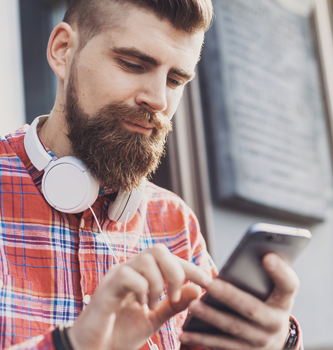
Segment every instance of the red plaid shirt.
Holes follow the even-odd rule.
[[[31,163],[25,151],[23,141],[27,127],[23,127],[0,142],[0,310],[0,348],[28,350],[37,349],[54,349],[51,331],[61,323],[73,323],[85,306],[83,299],[86,294],[92,296],[101,279],[114,263],[109,250],[99,233],[97,225],[90,211],[86,211],[81,215],[64,214],[51,207],[45,200],[40,190],[43,172],[37,170]],[[209,256],[195,216],[180,198],[170,192],[148,183],[145,192],[145,196],[135,216],[127,225],[127,254],[128,258],[150,248],[156,243],[164,243],[172,253],[198,265],[213,277],[216,273],[216,269]],[[113,248],[118,261],[123,262],[123,236],[124,224],[108,220],[107,210],[111,197],[107,194],[99,195],[93,207],[103,230],[112,236]],[[160,349],[179,349],[181,345],[178,338],[186,316],[185,311],[171,318],[152,338]],[[147,343],[143,348],[148,349]]]

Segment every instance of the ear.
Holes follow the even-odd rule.
[[[47,58],[50,65],[53,70],[58,77],[60,79],[64,80],[66,76],[67,66],[69,65],[71,56],[72,56],[75,50],[77,42],[77,34],[73,30],[71,26],[66,23],[62,22],[55,27],[51,34],[48,45],[47,50]]]

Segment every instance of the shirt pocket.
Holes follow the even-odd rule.
[[[44,332],[42,302],[39,293],[38,284],[32,282],[32,281],[7,275],[0,275],[0,286],[2,285],[0,292],[0,349],[2,345],[5,348],[10,345],[20,343],[40,334]]]

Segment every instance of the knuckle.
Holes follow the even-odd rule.
[[[242,338],[242,334],[244,333],[243,329],[239,323],[239,322],[236,321],[234,319],[233,321],[229,323],[226,327],[226,331],[230,334],[234,335],[234,336]]]
[[[296,275],[294,286],[294,293],[297,293],[300,287],[300,281],[298,277]]]
[[[178,268],[175,274],[175,282],[178,282],[179,284],[183,284],[185,280],[186,276],[184,271],[181,267],[179,268]]]
[[[154,284],[150,286],[150,293],[154,294],[154,296],[158,295],[158,296],[162,294],[164,290],[164,285],[163,281],[155,281],[155,283]]]
[[[256,319],[257,317],[258,311],[258,307],[254,302],[253,304],[249,306],[250,307],[245,310],[245,316],[251,319]]]
[[[145,278],[140,275],[137,274],[132,268],[125,265],[119,269],[119,271],[117,277],[124,289],[129,290],[135,290],[139,292],[143,292],[143,293],[147,291],[149,287],[149,283],[148,282]],[[133,273],[136,275],[135,280],[136,282],[134,287],[133,283],[133,277],[134,277]]]
[[[142,279],[141,286],[141,292],[146,293],[144,292],[148,291],[149,287],[149,284],[147,280],[146,279]]]
[[[267,334],[260,334],[262,335],[258,338],[257,345],[261,348],[267,348],[269,344],[270,338],[271,337]]]
[[[283,328],[283,323],[279,320],[280,321],[276,321],[275,324],[273,322],[272,329],[274,333],[278,333],[282,331],[284,327]]]
[[[272,295],[272,299],[275,304],[280,304],[285,300],[285,296],[283,295],[281,295],[277,293],[276,293]]]
[[[155,264],[155,260],[154,258],[151,254],[147,253],[143,254],[141,254],[139,260],[140,265],[147,266],[151,266],[154,262]]]
[[[288,286],[286,289],[286,293],[291,294],[296,294],[300,286],[300,281],[296,273],[290,268],[290,272],[289,277],[290,275]]]
[[[132,270],[129,266],[123,265],[121,266],[119,266],[119,268],[117,272],[118,278],[122,278],[125,279],[129,278]]]
[[[157,245],[156,243],[152,249],[153,250],[157,252],[158,253],[163,254],[170,253],[169,249],[163,244],[159,243]]]
[[[287,306],[286,310],[290,311],[288,312],[290,313],[293,307],[295,302],[296,296],[293,296],[289,301],[288,305]]]
[[[276,316],[270,323],[268,328],[267,326],[268,331],[272,333],[279,333],[283,328],[283,322],[280,320],[285,318],[283,316],[280,312],[278,316]]]
[[[210,294],[221,301],[225,302],[232,301],[233,298],[231,293],[229,284],[225,282],[218,278],[216,278],[211,284],[208,288],[208,293]]]

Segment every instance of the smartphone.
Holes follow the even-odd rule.
[[[268,252],[274,252],[286,261],[290,266],[306,245],[311,237],[311,233],[305,229],[262,223],[257,223],[250,227],[228,260],[219,273],[217,277],[231,283],[241,289],[255,296],[262,301],[266,300],[274,288],[274,283],[262,266],[262,259]],[[194,317],[189,315],[182,330],[202,333],[219,334],[227,335],[217,328]],[[200,299],[211,306],[220,310],[241,316],[227,306],[219,302],[207,293]]]

